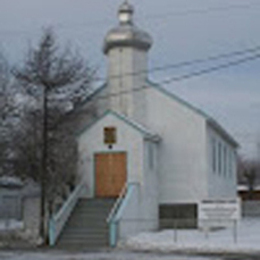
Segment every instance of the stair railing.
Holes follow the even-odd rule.
[[[113,206],[112,210],[111,210],[107,219],[107,223],[110,223],[111,221],[114,217],[124,198],[127,191],[128,186],[127,183],[125,183],[120,193],[118,198]]]
[[[109,224],[109,242],[111,247],[115,247],[117,243],[118,237],[118,225],[122,217],[124,211],[127,206],[128,202],[132,195],[134,191],[134,188],[140,183],[136,183],[132,182],[134,183],[126,183],[121,191],[119,196],[110,213],[107,219],[107,223]]]
[[[81,181],[70,195],[58,212],[53,216],[50,218],[49,225],[49,243],[52,247],[56,242],[64,226],[72,212],[79,198],[82,194],[84,190],[86,184],[82,182]]]

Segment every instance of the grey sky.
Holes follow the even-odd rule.
[[[151,34],[154,40],[154,44],[149,57],[149,68],[200,58],[246,49],[260,45],[260,35],[259,31],[260,17],[260,0],[160,0],[129,0],[136,8],[135,18],[136,24]],[[124,0],[0,0],[0,46],[14,63],[21,60],[28,44],[33,44],[39,39],[41,27],[53,26],[62,42],[71,42],[94,65],[100,67],[100,75],[105,76],[106,60],[101,51],[104,36],[109,29],[117,24],[116,14],[118,6]],[[260,59],[213,73],[170,84],[165,86],[186,100],[199,107],[219,121],[242,145],[241,152],[250,156],[257,156],[256,141],[260,139],[260,79],[259,73],[260,67]],[[226,62],[225,58],[217,63],[211,62],[181,69],[173,69],[151,74],[150,78],[157,82],[176,76],[188,73]]]

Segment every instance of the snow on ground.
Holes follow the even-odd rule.
[[[191,256],[168,254],[145,253],[127,252],[118,251],[110,252],[90,252],[80,253],[58,252],[26,252],[23,251],[19,252],[0,252],[0,259],[3,260],[221,260],[225,258],[215,256],[209,257],[211,256]]]
[[[228,228],[207,232],[200,230],[165,230],[157,232],[152,232],[142,233],[136,236],[127,239],[122,246],[129,249],[140,250],[147,250],[165,252],[182,250],[194,252],[216,252],[222,253],[226,252],[251,253],[253,252],[260,253],[260,218],[243,218],[238,224]]]
[[[20,221],[13,219],[8,219],[4,220],[1,220],[0,223],[0,231],[15,230],[22,229],[24,225],[22,221]]]

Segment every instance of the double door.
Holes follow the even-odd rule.
[[[95,154],[95,197],[118,197],[126,181],[127,177],[127,158],[125,152],[114,152],[110,153],[101,153]]]

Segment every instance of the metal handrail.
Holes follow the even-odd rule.
[[[107,223],[111,222],[111,221],[116,213],[124,198],[127,191],[128,185],[129,184],[125,183],[119,195],[119,196],[110,212],[107,219],[106,218]]]
[[[130,198],[132,197],[133,191],[135,186],[140,184],[138,183],[132,182],[130,183],[126,183],[120,193],[119,197],[113,207],[107,219],[107,221],[109,225],[109,242],[111,247],[115,247],[117,243],[118,237],[118,227],[119,223],[121,220],[128,203]]]
[[[85,183],[81,182],[83,183],[78,184],[78,185],[70,195],[61,208],[50,220],[49,236],[50,240],[50,245],[54,245],[65,224],[76,204],[85,186]]]

